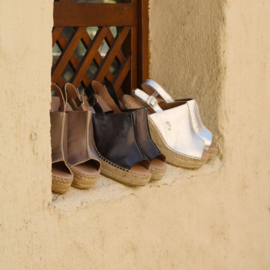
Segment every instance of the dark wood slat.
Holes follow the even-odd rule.
[[[131,69],[131,56],[129,56],[123,61],[122,65],[119,70],[112,83],[113,83],[114,86],[116,90],[119,97],[121,98],[122,92],[123,91],[119,92],[119,90],[120,88],[130,69]]]
[[[130,90],[136,89],[138,85],[137,84],[137,76],[138,72],[137,67],[138,69],[137,60],[138,53],[137,50],[138,46],[137,45],[138,40],[137,39],[138,35],[137,31],[138,31],[137,27],[133,27],[131,31],[131,75],[130,73],[131,79],[131,86],[130,84],[131,89]],[[138,0],[131,0],[131,3],[136,4],[137,4]],[[137,7],[138,9],[138,6]]]
[[[88,31],[86,31],[82,38],[82,42],[86,48],[89,46],[92,40],[87,32]],[[94,62],[99,68],[102,62],[103,58],[99,52],[100,51],[98,51],[95,57]],[[111,32],[112,31],[108,31],[107,35],[106,35],[105,39],[107,42],[110,47],[113,42],[114,38]],[[106,75],[105,76],[106,79],[110,81],[113,81],[114,77],[110,70],[108,70]],[[125,58],[123,52],[120,50],[117,55],[118,56],[121,62],[119,64],[121,65]],[[120,87],[118,91],[123,95],[122,89]]]
[[[64,87],[66,83],[65,79],[64,79],[61,75],[56,83],[57,84],[58,84],[60,88],[63,88]],[[54,65],[55,64],[52,64],[52,68]]]
[[[149,0],[140,0],[138,3],[138,68],[138,85],[141,85],[144,80],[149,78],[149,14],[148,10],[149,4]]]
[[[86,30],[82,37],[82,42],[86,49],[89,47],[92,41],[92,40]],[[97,66],[98,67],[99,67],[103,59],[100,53],[99,52],[98,50],[95,56],[94,61]],[[110,81],[112,81],[114,77],[110,70],[109,69],[106,75],[106,79]],[[108,33],[110,32],[109,30]]]
[[[137,67],[137,27],[133,27],[131,30],[131,90],[136,89],[138,85],[137,84],[137,72],[138,74]]]
[[[95,81],[96,80],[101,82],[104,78],[108,70],[116,56],[120,49],[127,36],[130,31],[130,27],[124,27],[121,32],[115,39],[108,52],[107,53],[106,57],[103,60],[100,66],[100,68],[98,72],[95,77]]]
[[[54,2],[54,27],[61,26],[67,27],[84,26],[137,26],[137,5],[129,4],[106,4],[72,3],[64,3]]]
[[[69,63],[73,71],[75,72],[80,63],[80,62],[77,56],[73,53],[70,59]],[[63,50],[67,43],[67,41],[64,35],[62,34],[61,34],[58,39],[57,41],[58,47],[59,45],[60,50]],[[85,86],[87,86],[89,85],[91,81],[86,72],[83,78],[83,82]]]
[[[61,89],[64,88],[64,87],[66,83],[65,79],[64,79],[61,75],[58,79],[57,83]]]
[[[109,29],[108,27],[103,27],[101,28],[100,28],[87,50],[76,71],[71,80],[71,83],[73,83],[75,87],[78,87],[81,82],[84,75],[89,67],[91,63],[95,57],[99,48]]]
[[[111,46],[114,40],[114,38],[111,32],[110,30],[105,38],[106,42],[107,42],[109,47]],[[120,66],[123,62],[125,58],[125,57],[122,51],[120,50],[117,55],[116,58],[118,60],[118,64],[120,64]]]
[[[69,61],[81,38],[82,34],[86,29],[86,27],[79,27],[79,28],[75,30],[72,36],[66,45],[62,53],[57,62],[53,68],[52,75],[52,81],[55,82],[56,82],[61,75],[64,69]]]
[[[53,29],[52,36],[52,45],[53,47],[55,43],[59,37],[62,32],[63,28],[64,27],[56,27]]]
[[[131,31],[130,31],[127,37],[122,46],[122,48],[124,55],[131,55]],[[125,79],[123,83],[123,87],[122,88],[125,94],[130,94],[131,90],[131,71],[129,71],[129,72]]]

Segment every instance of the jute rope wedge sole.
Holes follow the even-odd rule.
[[[84,174],[83,174],[74,168],[71,168],[71,170],[73,173],[73,179],[72,186],[73,186],[77,188],[84,189],[88,189],[92,187],[96,182],[99,176],[100,172],[101,171],[96,171],[98,172],[94,175],[88,176]]]
[[[218,151],[217,147],[216,147],[213,145],[212,144],[209,148],[204,150],[208,155],[208,159],[209,161],[211,160],[217,155]]]
[[[124,184],[130,186],[144,186],[148,183],[151,178],[151,174],[150,173],[147,175],[129,171],[122,168],[120,170],[119,166],[115,165],[111,165],[108,161],[105,161],[106,159],[100,156],[101,160],[101,174],[114,180],[122,184]]]
[[[162,170],[150,165],[148,169],[150,172],[152,176],[150,180],[151,181],[157,181],[161,180],[164,176],[167,170],[166,169],[164,170],[165,169]]]
[[[101,174],[114,180],[123,184],[131,186],[145,186],[149,181],[151,177],[151,173],[144,173],[142,174],[135,171],[131,171],[117,165],[108,160],[100,154],[96,147],[96,150],[99,156],[101,164]]]
[[[54,192],[63,194],[67,192],[71,185],[72,181],[72,179],[69,180],[53,176],[52,177],[52,191]]]
[[[166,162],[175,166],[187,169],[197,169],[201,167],[205,164],[208,159],[208,155],[204,152],[202,146],[201,148],[203,152],[201,158],[197,158],[191,157],[188,156],[178,152],[171,148],[169,146],[166,142],[161,133],[160,133],[153,120],[150,118],[151,113],[148,117],[151,136],[154,142],[158,147],[162,153],[166,156]],[[139,107],[141,103],[147,103],[142,101],[144,100],[139,99],[142,102],[138,102],[138,99],[135,99],[133,97],[129,97],[125,94],[122,99],[122,103],[128,108],[137,108]],[[202,141],[199,143],[203,143],[202,139],[198,139]],[[148,103],[147,107],[151,108]]]
[[[172,165],[186,169],[198,169],[202,167],[207,161],[208,160],[208,156],[206,155],[202,156],[205,158],[201,159],[197,159],[189,158],[178,153],[174,152],[170,149],[166,145],[162,136],[155,127],[152,121],[149,118],[149,122],[150,130],[152,138],[161,151],[166,155],[166,162]]]

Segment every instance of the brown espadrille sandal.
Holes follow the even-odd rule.
[[[156,181],[160,180],[164,175],[166,173],[167,167],[165,163],[165,156],[160,152],[158,148],[152,140],[149,129],[146,109],[144,108],[135,109],[127,110],[124,106],[119,99],[115,90],[111,82],[107,81],[104,85],[96,81],[92,81],[92,85],[94,92],[102,97],[102,98],[115,113],[129,113],[134,112],[135,128],[136,137],[137,137],[138,146],[145,157],[150,161],[150,165],[148,169],[152,175],[151,180]]]
[[[140,95],[150,107],[147,109],[150,131],[153,140],[160,150],[166,157],[166,162],[173,165],[187,169],[198,169],[206,163],[208,156],[206,152],[204,152],[204,142],[202,138],[196,134],[194,130],[193,130],[188,107],[184,104],[181,106],[173,107],[169,110],[164,111],[159,107],[155,98],[150,96],[138,89],[135,91],[140,91]],[[132,109],[133,108],[139,108],[143,106],[140,102],[131,96],[127,95],[123,95],[122,102],[126,108]]]
[[[158,105],[164,110],[170,109],[172,107],[178,106],[186,103],[189,108],[193,125],[195,132],[205,141],[205,146],[204,150],[208,155],[208,161],[214,158],[218,152],[218,148],[212,142],[213,138],[212,133],[206,128],[202,122],[197,102],[194,98],[182,99],[174,100],[159,84],[152,80],[148,79],[142,83],[142,88],[144,92],[151,96],[154,96],[158,102]],[[137,96],[136,96],[133,91],[132,96],[135,98],[145,106],[149,108],[149,105]]]
[[[72,184],[72,186],[83,189],[88,189],[92,187],[96,182],[100,174],[100,168],[101,166],[99,158],[95,148],[92,118],[92,112],[88,110],[84,110],[82,101],[76,99],[79,95],[73,93],[74,89],[76,90],[71,84],[67,83],[65,86],[65,90],[67,94],[67,99],[68,105],[72,106],[72,109],[67,106],[67,112],[69,125],[68,134],[68,161],[70,165],[70,169],[72,170],[74,177]]]
[[[66,88],[69,94],[73,96],[73,101],[69,100],[69,102],[74,109],[77,108],[84,111],[94,110],[96,112],[92,114],[92,120],[94,129],[95,147],[101,162],[101,174],[121,183],[132,186],[143,186],[147,184],[152,176],[148,169],[150,163],[142,154],[138,148],[134,130],[134,118],[133,114],[126,115],[114,114],[101,97],[96,96],[94,92],[89,88],[85,88],[85,92],[88,97],[87,102],[81,97],[76,89],[73,85],[69,84]],[[105,108],[106,113],[104,113],[102,108]]]
[[[68,165],[67,158],[67,151],[68,129],[68,121],[66,112],[66,101],[60,89],[56,84],[52,83],[51,86],[51,90],[56,92],[59,97],[60,98],[52,97],[52,107],[50,112],[51,128],[51,136],[52,158],[52,191],[59,193],[66,193],[70,187],[73,180],[73,175]],[[56,98],[59,101],[57,106],[55,106],[56,102]],[[60,112],[58,110],[60,104]]]
[[[74,111],[68,102],[66,105],[66,113],[68,121],[67,152],[67,160],[69,167],[73,174],[72,186],[83,189],[89,189],[94,185],[97,180],[100,173],[100,163],[99,158],[95,150],[93,133],[92,116],[92,112],[88,111],[82,111],[80,108],[79,111]],[[74,101],[70,95],[67,95],[67,84],[63,91],[63,95],[67,101]],[[59,108],[60,102],[58,98],[54,97],[54,106],[57,110],[57,105]]]

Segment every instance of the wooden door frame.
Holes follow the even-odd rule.
[[[138,83],[138,87],[140,87],[142,83],[145,79],[149,79],[150,58],[149,47],[149,0],[139,0],[138,3]]]
[[[69,24],[69,18],[72,18],[73,23],[77,26],[93,25],[103,26],[104,27],[112,25],[116,26],[125,24],[126,25],[130,25],[131,29],[129,35],[131,35],[130,42],[123,43],[123,51],[127,51],[132,50],[131,64],[130,72],[132,72],[129,80],[123,82],[133,89],[141,86],[141,84],[145,79],[149,78],[149,19],[148,8],[149,0],[123,0],[124,4],[85,4],[80,6],[82,17],[87,18],[86,21],[81,21],[81,18],[76,18],[76,14],[72,13],[72,8],[78,3],[72,3],[72,0],[60,0],[62,3],[54,2],[54,28],[74,26]],[[95,5],[97,9],[102,7],[102,11],[107,15],[106,20],[102,20],[95,15]],[[119,22],[114,19],[112,24],[109,16],[112,9],[117,12],[119,18]],[[57,31],[54,31],[53,36],[53,45],[58,37]],[[58,12],[60,8],[62,12]],[[129,16],[126,16],[128,12]]]

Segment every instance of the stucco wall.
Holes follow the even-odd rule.
[[[49,119],[50,93],[52,1],[0,1],[0,74],[1,78],[0,147],[0,169],[1,175],[0,204],[0,269],[185,269],[222,269],[268,270],[270,266],[270,213],[269,150],[270,116],[268,104],[270,100],[269,81],[270,56],[269,51],[270,4],[262,0],[220,1],[216,0],[196,1],[172,1],[150,0],[150,13],[151,75],[175,97],[195,96],[198,100],[204,120],[213,131],[220,147],[222,160],[216,159],[198,171],[188,171],[169,166],[169,171],[162,181],[150,184],[143,188],[129,188],[101,176],[94,188],[86,192],[72,188],[65,196],[51,196]]]
[[[44,222],[42,213],[51,201],[51,183],[50,132],[50,121],[48,112],[50,108],[50,90],[51,46],[51,32],[53,21],[52,16],[53,8],[52,1],[40,0],[31,0],[25,1],[13,0],[9,1],[0,0],[0,79],[1,83],[0,116],[0,191],[0,269],[26,269],[35,253],[36,256],[42,242],[36,240],[45,232],[41,229]],[[40,215],[42,219],[33,225],[30,225],[35,215]]]
[[[221,87],[223,72],[223,67],[221,63],[221,34],[224,28],[224,23],[223,0],[206,0],[202,1],[194,0],[174,1],[150,0],[150,41],[151,63],[150,71],[152,78],[156,79],[174,98],[179,98],[196,97],[197,101],[201,108],[201,115],[205,123],[214,134],[216,139],[222,136],[218,128],[219,119],[217,114],[212,112],[218,110],[221,102]]]

